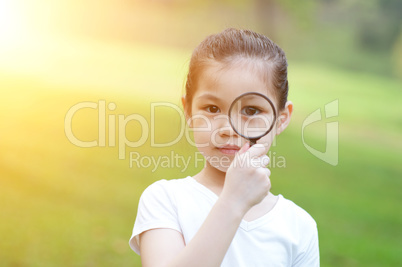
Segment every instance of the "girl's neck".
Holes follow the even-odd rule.
[[[201,172],[200,172],[193,177],[196,181],[203,185],[219,196],[222,190],[224,185],[225,177],[226,173],[219,170],[210,165],[208,161],[206,161],[206,164]]]

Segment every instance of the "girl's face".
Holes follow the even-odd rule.
[[[231,103],[240,95],[247,92],[257,92],[265,95],[269,98],[276,104],[277,102],[273,94],[273,89],[268,87],[252,69],[242,66],[235,66],[223,69],[221,63],[214,62],[210,66],[206,67],[201,76],[197,85],[197,88],[192,100],[190,127],[193,130],[194,140],[198,149],[203,155],[210,165],[224,172],[227,170],[239,149],[248,141],[234,132],[230,125],[228,118],[228,114]],[[257,143],[265,145],[267,154],[276,133],[276,125],[270,133],[260,139]]]

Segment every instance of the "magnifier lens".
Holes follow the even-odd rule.
[[[270,132],[276,119],[276,115],[273,104],[266,96],[258,93],[246,93],[239,97],[232,103],[229,114],[232,128],[240,135],[250,140],[258,139]]]

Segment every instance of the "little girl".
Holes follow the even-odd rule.
[[[195,144],[206,160],[205,167],[196,176],[173,180],[161,180],[149,186],[142,194],[130,244],[131,248],[141,256],[143,266],[182,266],[189,267],[200,266],[204,267],[217,266],[233,267],[240,266],[303,266],[312,267],[319,266],[318,234],[315,221],[307,212],[281,195],[274,196],[271,192],[270,171],[267,167],[269,160],[267,154],[275,135],[278,135],[288,126],[294,105],[288,100],[287,62],[284,52],[267,37],[248,30],[227,29],[221,33],[209,36],[194,50],[190,63],[186,86],[186,93],[182,100],[189,126],[193,132]],[[255,92],[267,96],[275,104],[277,117],[274,128],[254,145],[250,147],[250,142],[237,134],[231,127],[228,118],[229,107],[238,96],[249,92]]]

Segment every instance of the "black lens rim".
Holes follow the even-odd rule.
[[[269,133],[273,128],[276,121],[277,116],[275,107],[273,103],[266,95],[256,92],[247,92],[237,97],[232,103],[229,109],[228,115],[229,117],[229,122],[233,130],[239,135],[255,144],[258,140]],[[241,98],[248,95],[256,95],[264,98],[271,106],[273,110],[274,115],[274,119],[273,122],[268,130],[262,134],[256,137],[251,138],[240,133],[237,130],[234,126],[234,124],[232,120],[231,114],[234,104]]]

